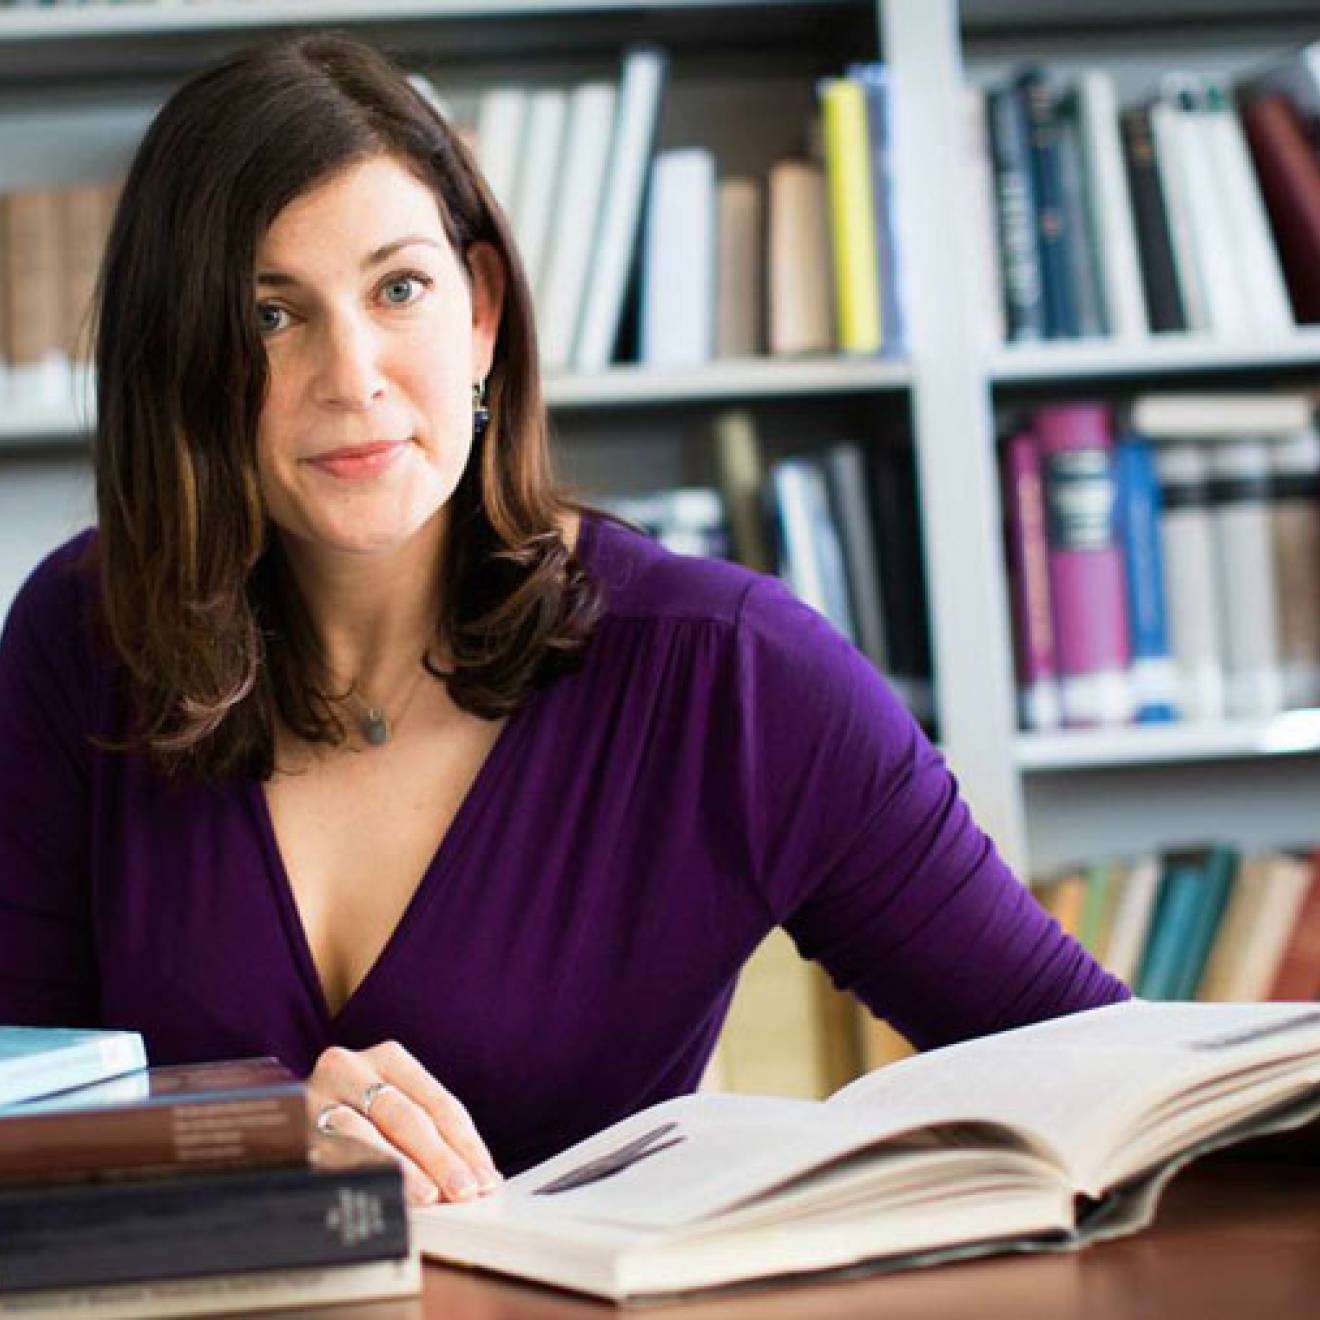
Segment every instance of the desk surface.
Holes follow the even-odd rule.
[[[1216,1320],[1311,1318],[1320,1313],[1320,1166],[1219,1160],[1186,1170],[1167,1190],[1155,1223],[1141,1234],[1067,1254],[998,1257],[833,1284],[780,1289],[641,1311],[623,1311],[583,1298],[476,1273],[427,1266],[423,1298],[413,1302],[316,1313],[365,1320],[601,1320],[612,1315],[652,1315],[670,1320],[799,1320],[838,1317],[842,1320],[905,1320],[971,1316],[986,1320],[1106,1320],[1110,1317]]]

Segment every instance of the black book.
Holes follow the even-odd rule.
[[[1158,174],[1148,105],[1124,110],[1120,116],[1120,130],[1137,237],[1139,261],[1149,320],[1153,331],[1176,331],[1187,329],[1186,315],[1177,279],[1166,203]]]
[[[991,91],[987,98],[987,122],[994,179],[999,256],[1003,279],[1007,339],[1011,342],[1035,341],[1045,338],[1045,311],[1041,271],[1034,230],[1036,207],[1030,164],[1028,132],[1021,102],[1010,88]]]
[[[933,733],[936,727],[926,582],[918,481],[912,448],[905,445],[887,445],[873,450],[872,485],[884,630],[888,648],[888,675],[892,685],[924,729]]]
[[[330,1265],[401,1258],[407,1253],[408,1237],[402,1178],[398,1163],[371,1148],[342,1138],[316,1143],[311,1161],[305,1165],[231,1170],[159,1178],[85,1183],[30,1184],[0,1188],[0,1289],[6,1292],[55,1286],[70,1287],[266,1269]]]
[[[1029,135],[1031,168],[1036,202],[1035,231],[1043,281],[1046,333],[1048,338],[1074,338],[1080,335],[1068,250],[1070,241],[1059,150],[1058,125],[1053,93],[1043,70],[1033,67],[1021,72],[1013,86],[1021,100]]]

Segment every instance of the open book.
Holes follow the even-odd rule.
[[[822,1102],[715,1094],[684,1096],[638,1113],[511,1180],[489,1199],[413,1211],[414,1239],[428,1257],[505,1272],[622,1302],[768,1278],[913,1265],[997,1251],[1063,1249],[1137,1230],[1150,1221],[1161,1189],[1177,1169],[1199,1153],[1261,1133],[1301,1124],[1320,1111],[1320,1004],[1212,1004],[1133,1001],[1033,1025],[914,1056],[858,1079]]]

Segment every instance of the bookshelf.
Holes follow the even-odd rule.
[[[1228,342],[1197,335],[1166,335],[1139,345],[1089,341],[991,349],[978,338],[967,308],[977,254],[957,218],[967,210],[961,84],[993,82],[1027,59],[1065,73],[1096,64],[1113,70],[1121,100],[1145,90],[1170,66],[1229,75],[1320,35],[1315,0],[1173,0],[1156,7],[1143,0],[567,0],[535,2],[228,4],[201,1],[181,6],[128,4],[0,11],[0,187],[73,180],[93,162],[126,158],[156,104],[178,80],[217,55],[270,31],[321,25],[345,27],[417,61],[459,108],[496,79],[542,81],[615,72],[622,44],[642,37],[668,46],[675,59],[659,145],[709,142],[732,168],[759,171],[791,146],[816,77],[855,59],[882,56],[894,74],[898,224],[904,236],[910,352],[906,362],[871,359],[747,360],[663,373],[627,366],[590,376],[554,375],[546,383],[557,436],[570,454],[591,449],[609,471],[624,471],[633,448],[701,446],[711,413],[734,404],[783,418],[789,436],[862,427],[866,444],[911,434],[920,480],[940,741],[979,819],[1023,873],[1061,854],[1064,821],[1080,845],[1119,849],[1135,819],[1154,840],[1160,800],[1189,805],[1169,826],[1192,829],[1199,788],[1203,824],[1274,842],[1310,836],[1305,795],[1320,784],[1320,736],[1315,717],[1257,725],[1032,736],[1018,734],[993,439],[997,415],[1031,402],[1177,384],[1320,384],[1320,326],[1270,342]],[[0,409],[0,485],[11,471],[39,486],[42,463],[49,463],[53,493],[32,519],[69,507],[85,432],[80,410]],[[0,548],[40,539],[36,522],[0,537]]]

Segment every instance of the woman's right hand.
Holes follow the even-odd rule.
[[[400,1045],[389,1041],[359,1052],[336,1046],[321,1053],[307,1081],[308,1117],[321,1131],[365,1141],[396,1157],[403,1168],[407,1198],[412,1205],[433,1205],[437,1200],[464,1201],[494,1191],[503,1180],[464,1106]]]

